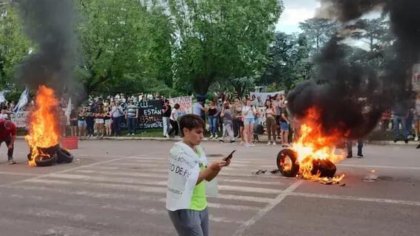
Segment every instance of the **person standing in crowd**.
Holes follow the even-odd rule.
[[[170,118],[170,122],[171,128],[168,134],[170,135],[168,136],[172,136],[173,133],[176,136],[178,136],[179,132],[178,120],[180,117],[180,113],[179,108],[180,110],[180,106],[177,102],[174,106],[174,107],[172,110]]]
[[[360,158],[364,157],[363,156],[363,141],[362,139],[358,139],[357,142],[357,156]],[[353,144],[352,140],[347,140],[346,147],[347,145],[347,158],[351,158],[353,157],[352,152],[352,148]]]
[[[94,106],[94,110],[95,124],[96,136],[99,138],[103,137],[105,132],[104,120],[104,114],[102,102],[96,102],[96,105]]]
[[[94,133],[94,128],[95,120],[94,113],[92,111],[90,106],[88,107],[87,107],[85,115],[86,127],[87,133],[87,137],[93,137]]]
[[[253,102],[249,99],[246,100],[246,104],[242,109],[242,115],[244,118],[244,133],[245,145],[246,147],[253,146],[255,145],[252,142],[253,136],[253,132],[255,120],[256,110],[251,104]]]
[[[288,115],[286,107],[281,109],[280,126],[280,132],[282,147],[287,147],[289,143],[288,140],[289,133],[290,127],[289,123],[290,124]]]
[[[222,110],[220,114],[220,116],[223,120],[223,133],[221,141],[224,141],[224,137],[228,137],[230,142],[234,142],[235,141],[234,137],[233,126],[233,117],[232,112],[230,108],[230,104],[228,102],[226,103],[225,103]]]
[[[104,120],[105,132],[105,136],[111,136],[112,134],[112,120],[110,115],[111,107],[108,103],[104,103]]]
[[[192,113],[199,116],[204,120],[202,121],[206,121],[205,112],[206,112],[206,108],[204,106],[204,100],[200,100],[202,99],[198,100],[196,100],[198,101],[194,103],[192,109]]]
[[[416,141],[420,141],[420,92],[417,92],[417,94],[415,104],[415,123]],[[420,147],[420,142],[419,145],[418,144],[417,149],[419,149]]]
[[[206,182],[214,179],[222,169],[230,164],[230,159],[224,160],[218,160],[209,164],[204,151],[200,144],[204,137],[205,123],[198,115],[188,114],[181,117],[180,122],[180,127],[183,140],[174,144],[170,151],[168,178],[167,184],[168,186],[166,197],[166,206],[170,219],[176,230],[178,235],[183,236],[192,235],[209,236],[209,219],[208,206],[206,194]]]
[[[280,139],[281,139],[280,134],[280,128],[279,123],[280,125],[281,112],[282,114],[281,107],[281,99],[280,94],[276,94],[273,100],[272,101],[272,105],[274,109],[275,113],[276,127],[276,131],[278,131],[274,134],[275,136],[277,133],[277,138]]]
[[[237,98],[236,98],[233,105],[233,125],[234,137],[243,141],[243,132],[244,126],[242,114],[242,105],[241,101]]]
[[[275,113],[275,109],[272,104],[270,100],[267,100],[265,104],[266,110],[265,109],[266,122],[266,126],[268,137],[268,141],[267,145],[273,144],[271,145],[276,145],[276,129],[277,125],[276,124]]]
[[[78,121],[77,120],[78,126],[78,136],[81,137],[85,136],[86,134],[86,123],[85,119],[86,113],[86,109],[87,108],[83,107],[79,109],[79,112],[77,117]]]
[[[1,110],[0,117],[0,119],[9,120],[10,120],[9,115],[8,109],[7,106],[3,106]]]
[[[407,144],[408,142],[408,130],[406,126],[406,119],[408,115],[408,110],[405,103],[403,102],[399,102],[401,103],[397,103],[393,110],[393,124],[394,138],[394,142],[395,142],[399,141],[401,137]],[[401,130],[400,127],[400,123],[401,125]]]
[[[389,110],[387,110],[383,112],[381,119],[381,130],[383,131],[387,131],[389,128],[390,120],[391,122],[392,112]]]
[[[8,159],[8,163],[11,164],[16,164],[13,157],[14,147],[14,143],[16,138],[17,130],[16,125],[12,122],[8,120],[1,119],[0,122],[0,146],[4,141],[6,144],[8,149],[7,153]]]
[[[210,139],[215,139],[218,137],[217,132],[217,127],[219,111],[214,101],[211,101],[209,106],[207,110],[208,115],[209,129],[211,136],[210,134]]]
[[[67,118],[63,109],[61,108],[59,108],[59,115],[60,125],[60,129],[62,137],[68,136],[67,135]]]
[[[135,135],[137,126],[138,114],[138,108],[136,104],[134,104],[133,100],[129,99],[126,111],[126,118],[128,126],[128,135]]]
[[[165,100],[164,103],[162,111],[162,115],[163,129],[163,136],[169,138],[169,134],[170,124],[170,118],[171,112],[172,110],[170,105],[169,104],[169,100]]]
[[[73,108],[70,113],[69,120],[70,118],[70,126],[71,136],[77,136],[78,132],[77,133],[78,125],[78,115],[76,109]]]
[[[123,118],[124,113],[121,106],[120,106],[119,102],[115,103],[114,103],[111,109],[111,110],[110,114],[112,119],[112,133],[116,136],[120,136],[120,121],[122,116]]]

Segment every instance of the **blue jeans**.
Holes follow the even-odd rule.
[[[137,121],[135,117],[131,118],[129,118],[127,119],[128,127],[128,132],[129,134],[137,132],[136,131],[136,122],[137,124],[136,120]]]
[[[120,123],[121,117],[112,117],[112,133],[117,136],[121,135],[120,134]]]
[[[406,118],[402,116],[394,116],[393,121],[393,125],[394,139],[396,140],[400,138],[402,134],[402,136],[403,140],[407,139],[409,133],[406,125]],[[401,130],[400,127],[400,123],[401,125]]]
[[[200,211],[191,210],[187,209],[183,209],[174,211],[168,211],[170,218],[179,236],[209,236],[209,215],[208,210],[206,207],[204,210]]]
[[[215,116],[210,116],[208,117],[209,123],[209,130],[211,134],[212,135],[216,135],[217,131],[217,124],[218,118]]]

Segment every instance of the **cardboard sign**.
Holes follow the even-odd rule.
[[[141,129],[162,128],[163,128],[162,116],[162,112],[163,104],[161,100],[152,100],[148,101],[143,101],[138,103],[139,111],[139,116],[138,120],[139,128]]]

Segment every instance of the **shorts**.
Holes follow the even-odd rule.
[[[104,120],[105,124],[106,125],[111,125],[112,121],[111,119],[106,119]]]
[[[244,125],[251,125],[252,123],[252,126],[255,122],[255,118],[244,118]]]
[[[289,124],[286,122],[280,122],[280,127],[281,131],[289,131]]]
[[[98,124],[104,124],[104,119],[102,118],[95,118],[95,123]]]
[[[86,127],[86,124],[85,120],[79,120],[77,121],[78,127]]]

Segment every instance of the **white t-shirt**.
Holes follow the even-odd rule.
[[[189,146],[181,141],[174,144],[174,145],[170,151],[169,159],[168,182],[167,180],[168,187],[166,197],[166,206],[167,210],[174,211],[181,209],[188,209],[190,205],[193,192],[199,176],[200,169],[199,165],[201,164],[207,167],[207,159],[201,146],[196,146],[197,152],[196,152]]]

